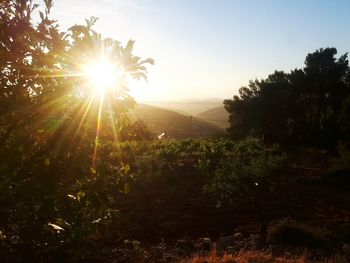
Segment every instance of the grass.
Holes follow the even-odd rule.
[[[198,255],[192,257],[192,258],[182,262],[183,263],[241,263],[303,263],[307,261],[305,256],[291,257],[293,258],[287,257],[282,257],[278,256],[278,257],[274,256],[270,253],[262,251],[241,251],[237,253],[232,255],[226,254],[222,257],[218,257],[214,251],[210,255],[206,256],[202,256]]]
[[[333,256],[335,257],[322,259],[321,261],[317,260],[312,260],[308,258],[307,253],[303,255],[299,255],[291,256],[293,255],[285,256],[275,256],[268,252],[264,251],[259,251],[251,250],[247,251],[243,250],[233,255],[229,254],[225,254],[224,256],[220,257],[217,256],[215,251],[212,251],[211,254],[206,256],[196,255],[191,258],[179,261],[179,263],[318,263],[344,263],[348,262],[344,256],[338,255]]]

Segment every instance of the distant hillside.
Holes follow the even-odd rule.
[[[215,99],[191,99],[172,101],[155,101],[145,102],[145,105],[146,104],[178,112],[178,113],[190,115],[195,115],[213,108],[219,107],[223,105],[223,100],[214,98]]]
[[[181,139],[182,138],[203,138],[210,137],[214,135],[219,133],[223,133],[223,130],[213,124],[195,117],[189,118],[191,117],[172,111],[144,104],[139,104],[136,108],[130,112],[131,119],[140,119],[144,120],[147,124],[151,132],[157,135],[161,134],[166,131],[168,137],[173,138]]]
[[[225,108],[222,106],[220,107],[218,107],[208,110],[196,115],[196,117],[200,118],[209,122],[213,124],[222,128],[227,128],[229,125],[228,118],[229,120],[229,115]]]

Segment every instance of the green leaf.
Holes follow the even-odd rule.
[[[79,191],[77,195],[77,200],[80,201],[85,195],[86,194],[82,191]]]
[[[124,186],[124,193],[126,194],[130,192],[130,185],[127,183],[125,183]]]
[[[48,166],[50,165],[50,160],[51,159],[47,158],[45,160],[45,165]]]
[[[124,171],[126,175],[130,170],[130,168],[129,164],[127,164],[124,166]]]

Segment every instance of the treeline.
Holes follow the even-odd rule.
[[[232,138],[238,139],[250,135],[262,138],[267,142],[276,142],[283,145],[298,146],[334,147],[339,140],[344,140],[350,133],[350,72],[347,53],[336,58],[337,50],[333,48],[322,48],[306,56],[304,68],[293,70],[289,73],[281,71],[276,71],[265,79],[250,81],[248,85],[240,88],[239,95],[224,101],[225,107],[230,114],[229,120],[230,124],[228,131]]]

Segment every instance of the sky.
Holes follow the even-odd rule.
[[[222,99],[229,98],[238,93],[239,88],[255,78],[264,78],[275,70],[289,71],[303,66],[306,55],[322,47],[336,47],[339,55],[350,51],[350,0],[295,0],[291,1],[273,0],[104,0],[54,0],[53,16],[64,30],[73,24],[84,24],[84,19],[92,16],[99,17],[95,29],[105,37],[111,37],[125,44],[129,39],[136,40],[134,54],[143,58],[152,57],[157,63],[149,68],[148,82],[131,83],[132,94],[140,101],[172,101],[182,99],[218,98]]]

